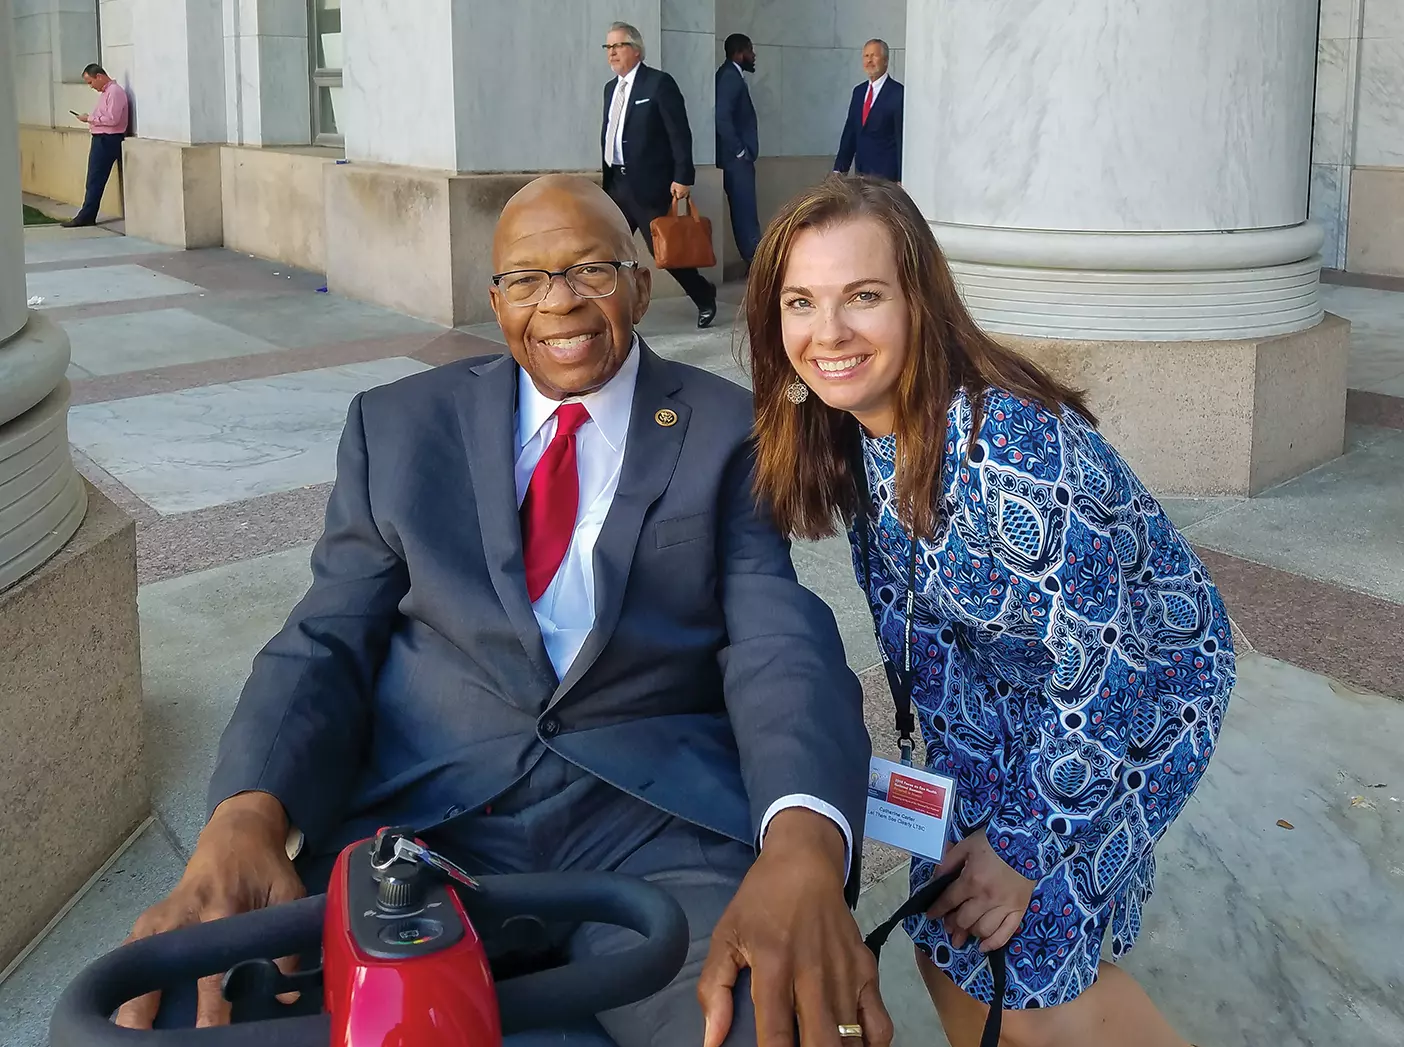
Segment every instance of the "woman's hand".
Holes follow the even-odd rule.
[[[1004,946],[1018,929],[1031,898],[1035,884],[1003,861],[994,851],[983,832],[976,832],[951,848],[936,872],[939,876],[960,869],[960,875],[928,912],[928,918],[944,921],[953,948],[962,948],[970,936],[980,940],[980,951],[986,953]]]

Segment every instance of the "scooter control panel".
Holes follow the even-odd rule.
[[[372,861],[372,845],[368,843],[352,855],[348,868],[349,929],[359,950],[375,959],[400,961],[441,951],[464,939],[466,929],[451,887],[429,867],[417,862],[396,860],[377,868]]]

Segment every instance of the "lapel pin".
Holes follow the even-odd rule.
[[[671,409],[664,408],[657,411],[655,415],[655,420],[660,426],[667,427],[673,426],[678,420],[678,415]]]

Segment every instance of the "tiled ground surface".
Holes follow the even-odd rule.
[[[1328,308],[1353,319],[1349,450],[1345,456],[1254,500],[1166,499],[1172,514],[1202,551],[1253,654],[1247,657],[1221,755],[1193,807],[1162,849],[1162,889],[1132,965],[1179,1024],[1203,1045],[1330,1043],[1338,1019],[1342,1042],[1370,1046],[1404,1041],[1404,963],[1387,947],[1404,937],[1404,807],[1389,797],[1404,795],[1404,675],[1397,653],[1404,644],[1404,294],[1368,287],[1327,287]],[[25,1047],[41,1043],[43,1017],[62,981],[85,959],[120,940],[135,912],[169,887],[199,833],[203,787],[216,743],[254,651],[275,630],[306,584],[308,543],[316,537],[334,469],[334,446],[349,399],[358,391],[425,367],[499,350],[496,327],[450,331],[319,291],[322,278],[225,251],[175,252],[104,230],[26,230],[30,290],[68,331],[73,344],[71,436],[81,471],[137,519],[144,676],[156,822],[0,990],[0,1042]],[[890,706],[843,540],[797,547],[800,577],[834,606],[851,664],[865,681],[870,725],[880,749],[890,736]],[[641,328],[655,350],[744,382],[731,327],[698,333],[687,301],[656,302]],[[905,949],[895,942],[884,962],[885,984],[908,1043],[933,1043],[929,1007],[912,981]],[[869,847],[867,912],[901,889],[898,855]],[[1379,782],[1388,785],[1369,809],[1348,802]],[[737,288],[724,290],[723,322],[735,314]],[[1274,827],[1279,816],[1299,826],[1293,835]]]

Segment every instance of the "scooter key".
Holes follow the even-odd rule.
[[[396,858],[407,861],[418,861],[430,866],[454,882],[476,891],[481,889],[479,882],[456,864],[441,855],[406,837],[400,837],[395,840],[394,851]]]

